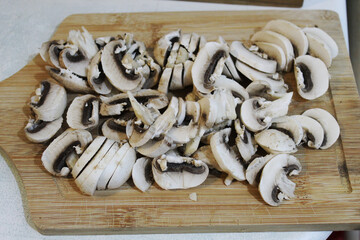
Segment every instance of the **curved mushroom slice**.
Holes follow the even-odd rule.
[[[223,74],[227,77],[232,79],[238,82],[241,82],[242,80],[235,66],[234,62],[231,57],[230,54],[226,59],[224,65],[223,71],[222,74]]]
[[[215,116],[216,116],[214,124],[218,124],[228,120],[233,120],[237,118],[236,109],[235,111],[236,106],[239,102],[239,99],[235,98],[231,92],[230,90],[224,89],[218,89],[211,95],[211,99],[212,98],[214,103],[209,102],[211,103],[209,104],[214,105],[217,107],[212,111],[215,111]],[[207,118],[210,119],[211,117],[211,110],[208,115],[207,113]],[[204,113],[202,113],[202,117],[205,117]],[[198,101],[199,103],[203,100],[202,99]],[[202,107],[201,103],[200,106]],[[211,125],[210,128],[212,127]]]
[[[41,158],[43,165],[48,172],[56,176],[67,176],[72,168],[72,163],[77,161],[78,155],[82,153],[86,147],[92,140],[92,136],[88,131],[84,130],[78,130],[68,129],[52,141],[48,147],[44,151]]]
[[[308,42],[304,32],[303,32],[301,28],[300,28],[294,24],[288,21],[280,19],[276,20],[273,20],[268,22],[264,28],[266,30],[270,30],[278,33],[283,35],[289,39],[295,48],[295,55],[298,56],[304,55],[307,53],[308,49]]]
[[[302,98],[310,100],[315,99],[325,94],[328,88],[330,75],[324,62],[317,58],[308,55],[304,55],[296,58],[294,62],[295,76],[297,83],[297,90],[299,94]]]
[[[198,186],[204,182],[208,176],[209,170],[206,164],[199,160],[187,157],[175,156],[163,155],[159,158],[155,158],[152,163],[152,169],[154,178],[156,183],[162,188],[166,190],[171,189],[183,189],[192,188]]]
[[[305,33],[306,34],[310,34],[315,37],[322,40],[322,41],[326,43],[326,44],[329,48],[331,53],[331,58],[335,58],[338,54],[338,47],[336,43],[333,38],[324,31],[322,29],[315,27],[305,27],[307,28],[303,28],[303,30]]]
[[[210,140],[212,136],[212,135],[221,130],[227,127],[231,127],[232,123],[232,120],[228,120],[216,124],[212,127],[205,130],[205,131],[201,138],[201,143],[209,145],[210,144]]]
[[[232,95],[237,98],[241,101],[240,103],[248,99],[249,98],[249,94],[248,93],[244,87],[234,80],[227,78],[223,75],[217,79],[216,85],[216,89],[225,89],[231,91]]]
[[[192,120],[189,125],[182,125],[174,127],[171,128],[166,135],[169,138],[173,140],[171,141],[177,144],[185,144],[189,142],[190,142],[190,140],[196,137],[198,130],[198,125],[193,123]]]
[[[313,108],[315,109],[310,109],[304,112],[302,115],[310,117],[314,119],[319,122],[324,130],[324,138],[322,143],[320,147],[320,149],[326,149],[330,147],[335,143],[338,138],[340,134],[340,128],[338,123],[334,117],[328,112],[325,110],[318,108]]]
[[[266,129],[254,135],[255,140],[266,152],[274,154],[285,153],[295,153],[297,150],[294,140],[291,138],[286,134],[278,130],[274,129]]]
[[[87,79],[89,84],[94,90],[96,92],[100,94],[104,94],[105,95],[110,93],[112,89],[112,87],[103,71],[102,67],[101,58],[102,50],[101,50],[92,58],[88,68],[87,75]]]
[[[308,53],[312,56],[321,59],[329,69],[330,65],[331,67],[332,60],[331,51],[327,44],[322,40],[319,38],[315,36],[310,34],[306,34],[309,44],[309,48]]]
[[[44,142],[52,138],[60,129],[62,125],[63,120],[62,116],[54,121],[48,122],[40,120],[29,119],[29,121],[24,130],[25,130],[25,137],[32,142],[39,143]]]
[[[157,85],[160,79],[161,73],[162,71],[160,66],[156,63],[155,63],[153,59],[147,55],[146,56],[146,63],[150,70],[149,76],[142,87],[144,89],[149,89]]]
[[[300,145],[303,138],[303,130],[300,123],[294,118],[292,118],[288,116],[284,116],[273,119],[270,127],[271,129],[275,129],[282,132],[286,134],[291,138],[292,138],[296,145]]]
[[[102,126],[101,130],[104,136],[108,138],[119,142],[127,139],[126,128],[127,125],[130,120],[135,118],[135,116],[134,112],[127,111],[127,112],[122,113],[117,119],[111,118],[105,121]]]
[[[258,70],[262,72],[269,73],[274,73],[276,72],[277,62],[273,60],[267,59],[262,57],[246,48],[241,42],[237,41],[233,41],[231,44],[230,49],[230,54],[236,58],[237,59]]]
[[[81,93],[88,93],[93,92],[92,88],[88,85],[88,83],[86,79],[76,75],[70,71],[66,69],[60,68],[60,69],[48,66],[45,66],[46,70],[48,71],[49,75],[60,83],[67,89],[74,92]]]
[[[246,129],[244,125],[241,125],[240,119],[236,119],[234,123],[235,129],[237,133],[237,136],[235,140],[236,141],[236,145],[241,156],[245,163],[247,164],[249,163],[256,152],[258,147],[254,140],[254,139],[251,133]]]
[[[206,145],[199,148],[198,149],[192,156],[195,159],[201,160],[203,162],[207,164],[210,169],[212,169],[214,168],[219,171],[223,171],[217,162],[211,150],[211,146],[210,145]]]
[[[70,127],[74,129],[91,129],[97,126],[99,122],[99,100],[93,95],[87,94],[89,95],[85,95],[77,97],[73,100],[68,109],[66,119],[67,117],[67,122]]]
[[[152,171],[152,161],[151,159],[146,157],[142,157],[142,158],[137,159],[133,167],[132,172],[132,178],[134,183],[137,188],[143,192],[146,192],[154,182]]]
[[[296,184],[289,180],[287,176],[296,175],[300,173],[302,168],[300,162],[293,156],[286,154],[279,154],[271,159],[265,166],[262,171],[261,177],[259,185],[259,190],[262,197],[264,201],[268,204],[272,206],[276,206],[280,205],[283,200],[288,198],[294,197],[294,192]]]
[[[200,105],[198,102],[194,101],[190,101],[186,100],[186,113],[185,118],[183,124],[188,125],[191,120],[194,122],[192,123],[198,123],[200,117],[200,113],[201,109],[200,110]]]
[[[140,120],[144,125],[149,126],[152,124],[153,124],[157,117],[158,117],[162,114],[155,108],[151,107],[146,107],[137,101],[136,99],[130,91],[128,92],[127,92],[131,105],[132,108],[138,120]]]
[[[165,68],[162,73],[159,81],[158,90],[159,92],[167,94],[168,92],[168,90],[172,76],[173,69],[171,68]]]
[[[67,101],[67,97],[66,90],[60,85],[51,79],[47,79],[40,82],[40,87],[35,90],[35,96],[32,96],[30,100],[30,106],[33,111],[36,115],[36,120],[48,121],[52,121],[61,117],[66,107]]]
[[[145,156],[153,158],[158,157],[173,149],[175,149],[177,146],[170,137],[166,136],[160,136],[159,138],[155,138],[150,140],[145,144],[139,147],[137,147],[136,151],[141,154]]]
[[[285,71],[287,72],[291,71],[293,59],[294,59],[294,50],[292,45],[289,39],[282,35],[278,33],[271,31],[263,31],[265,30],[257,32],[251,37],[251,41],[252,41],[256,43],[260,42],[264,42],[277,45],[278,46],[282,49],[284,53],[286,58],[286,62]]]
[[[57,68],[60,68],[59,57],[60,53],[64,47],[65,45],[65,41],[63,40],[56,40],[52,41],[44,42],[41,47],[39,52],[41,57],[45,62],[50,64]]]
[[[259,184],[262,171],[263,168],[266,164],[268,162],[276,155],[268,154],[268,155],[255,158],[251,161],[246,170],[246,179],[249,183],[251,185],[255,186]]]
[[[183,77],[184,71],[184,67],[182,63],[180,63],[173,66],[173,70],[171,79],[169,87],[170,90],[177,90],[182,89],[184,88],[183,84],[183,80],[184,76]]]
[[[110,82],[113,86],[119,90],[124,92],[129,91],[133,91],[141,88],[145,81],[145,79],[141,71],[138,71],[138,68],[134,69],[125,67],[123,62],[123,58],[126,54],[127,49],[124,40],[115,40],[110,42],[104,47],[103,52],[101,56],[101,61],[104,73],[108,78]]]
[[[228,145],[231,128],[226,128],[216,133],[211,137],[210,142],[211,150],[218,164],[223,171],[227,173],[236,180],[241,181],[245,180],[245,170],[243,166],[240,161],[240,155],[233,150],[235,149],[230,148]]]
[[[260,80],[261,81],[254,81],[251,83],[246,87],[246,91],[249,93],[249,97],[261,97],[266,99],[267,100],[274,100],[279,98],[285,95],[287,86],[281,89],[281,92],[275,92],[271,85],[268,82]]]
[[[323,142],[325,134],[323,128],[320,123],[316,120],[310,117],[303,115],[294,115],[290,117],[293,118],[298,122],[300,123],[302,128],[304,132],[303,139],[304,142],[307,142],[307,145],[312,148],[319,149],[321,146]]]
[[[194,62],[190,60],[186,60],[184,63],[183,81],[183,86],[185,87],[192,86],[193,84],[192,76],[191,73],[193,65]]]
[[[111,41],[115,40],[115,37],[111,36],[107,36],[103,37],[99,37],[95,39],[95,42],[99,50],[100,48],[100,50],[103,49],[104,46]]]
[[[284,71],[286,67],[287,59],[283,50],[280,46],[277,45],[272,43],[262,42],[256,42],[256,45],[264,52],[270,57],[275,60],[276,60],[277,64],[277,70],[280,71]]]
[[[242,122],[246,127],[248,129],[253,132],[257,132],[267,128],[271,125],[271,120],[274,118],[284,116],[287,114],[289,105],[291,101],[292,96],[292,92],[286,94],[282,97],[274,101],[267,101],[263,98],[256,97],[245,101],[241,106],[240,113],[241,118]]]
[[[186,103],[183,99],[183,98],[179,97],[181,98],[178,98],[178,112],[176,117],[177,121],[176,123],[177,125],[181,125],[183,122],[186,116]]]
[[[165,35],[157,41],[157,42],[154,49],[154,56],[156,60],[162,67],[166,66],[167,62],[167,58],[168,58],[175,42],[179,42],[181,34],[181,30],[179,29],[177,30],[169,33]]]

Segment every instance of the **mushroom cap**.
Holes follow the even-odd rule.
[[[255,140],[266,152],[274,154],[285,153],[295,153],[297,150],[294,140],[291,138],[286,134],[278,130],[274,129],[267,129],[262,131],[255,134],[254,136]]]
[[[273,60],[263,58],[246,48],[241,42],[237,41],[233,41],[231,44],[230,49],[230,54],[235,57],[235,58],[252,67],[262,72],[269,73],[274,73],[276,72],[277,62]]]
[[[259,191],[264,201],[268,204],[272,206],[276,206],[280,205],[283,199],[288,199],[294,196],[294,192],[296,184],[290,180],[289,180],[287,176],[296,175],[300,173],[302,168],[300,162],[293,156],[286,154],[279,154],[270,159],[266,164],[262,171],[261,177],[259,185]]]
[[[282,71],[285,70],[287,61],[287,59],[283,50],[280,46],[277,45],[272,43],[262,42],[256,42],[256,45],[270,57],[275,60],[276,60],[277,64],[277,69],[278,71]]]
[[[304,133],[303,137],[303,141],[307,142],[307,145],[312,148],[319,149],[321,146],[323,142],[325,134],[324,135],[324,130],[320,123],[316,120],[310,117],[303,115],[294,115],[290,117],[293,118],[300,123],[303,129]]]
[[[133,166],[132,173],[132,179],[136,187],[143,192],[146,192],[150,187],[154,181],[152,174],[152,161],[151,159],[146,157],[141,157],[143,158],[138,158]]]
[[[317,58],[313,57],[309,55],[305,55],[296,58],[294,62],[294,70],[295,76],[297,83],[297,90],[299,94],[302,98],[310,100],[315,99],[325,94],[329,86],[329,80],[330,76],[327,68],[324,62]]]
[[[338,138],[340,134],[340,128],[338,123],[336,120],[330,113],[323,109],[317,108],[313,108],[315,109],[310,109],[304,112],[302,115],[310,117],[314,119],[319,122],[324,130],[324,138],[322,143],[320,147],[320,149],[326,149],[330,147],[335,143]]]
[[[266,164],[268,162],[276,155],[271,154],[267,154],[269,155],[257,157],[252,160],[248,166],[246,170],[246,179],[249,183],[249,184],[254,186],[258,185],[260,180],[261,174],[263,168]]]
[[[264,28],[266,30],[270,30],[278,33],[283,35],[289,39],[294,46],[295,48],[296,54],[294,55],[299,56],[304,55],[307,53],[308,49],[308,42],[304,32],[296,25],[288,21],[280,19],[276,19],[278,20],[273,20],[268,22]]]
[[[47,141],[53,137],[60,129],[62,125],[63,119],[62,117],[59,118],[50,122],[45,122],[41,120],[37,121],[33,119],[29,119],[29,121],[24,130],[25,132],[25,137],[32,142],[39,143]]]
[[[97,126],[99,122],[99,101],[94,95],[89,94],[85,95],[79,96],[73,100],[68,109],[66,117],[69,127],[76,129],[91,129]]]
[[[292,138],[296,145],[300,145],[301,142],[303,138],[303,130],[301,124],[294,118],[292,118],[288,116],[284,116],[273,119],[270,128],[275,129],[276,129],[283,132],[288,135],[291,139]]]
[[[327,33],[321,29],[316,27],[305,27],[307,28],[303,28],[303,30],[306,34],[310,34],[320,39],[324,42],[326,43],[329,48],[331,53],[331,57],[334,58],[338,55],[338,47],[334,39]]]
[[[306,35],[308,39],[309,45],[309,49],[308,51],[310,55],[320,59],[323,61],[328,68],[331,66],[332,60],[331,51],[328,45],[321,39],[316,36],[309,33],[306,33]]]

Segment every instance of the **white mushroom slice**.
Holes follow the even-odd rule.
[[[230,55],[229,55],[225,61],[224,65],[223,74],[229,78],[236,80],[237,82],[241,82],[241,78]]]
[[[98,51],[99,50],[91,34],[83,27],[82,28],[82,32],[78,30],[71,30],[68,35],[67,42],[70,44],[77,46],[79,50],[83,52],[86,58],[91,59]]]
[[[328,112],[325,110],[318,108],[313,108],[315,109],[310,109],[304,112],[302,115],[310,117],[314,119],[319,122],[324,130],[324,138],[322,143],[320,147],[320,149],[326,149],[330,147],[335,143],[338,138],[340,134],[340,128],[338,123],[334,117]]]
[[[244,46],[241,42],[237,41],[233,41],[231,44],[230,49],[230,54],[236,58],[237,59],[258,70],[267,73],[274,73],[276,72],[277,62],[273,60],[263,58],[252,52]]]
[[[25,137],[32,142],[39,143],[47,141],[53,137],[60,129],[63,121],[62,117],[59,118],[50,122],[46,122],[41,120],[29,119],[29,121],[26,126],[24,130],[25,132]]]
[[[275,60],[276,60],[277,64],[277,70],[280,71],[284,71],[286,67],[287,59],[283,50],[280,46],[277,45],[272,43],[262,42],[256,42],[256,45],[270,57]]]
[[[186,33],[185,34],[181,34],[180,41],[180,45],[184,47],[185,49],[189,49],[191,39],[191,35],[193,34]]]
[[[217,119],[218,114],[218,110],[221,110],[216,106],[218,105],[216,100],[212,98],[208,98],[206,97],[201,99],[197,102],[200,104],[200,124],[201,124],[206,127],[209,128],[213,127]]]
[[[198,186],[204,182],[208,176],[209,170],[206,164],[199,160],[187,157],[175,156],[163,155],[159,158],[155,158],[152,163],[152,169],[154,178],[156,183],[162,188],[166,190],[171,189],[185,189],[192,188]]]
[[[307,33],[306,35],[308,39],[309,45],[308,53],[312,56],[320,59],[324,62],[328,69],[331,65],[332,61],[331,51],[327,44],[324,41],[317,37],[311,34],[309,34]]]
[[[295,48],[295,55],[298,56],[304,55],[307,53],[308,49],[308,42],[304,32],[296,25],[288,21],[280,19],[276,20],[273,20],[268,22],[264,28],[266,30],[270,30],[281,34],[288,38],[291,42]]]
[[[166,64],[164,66],[168,68],[173,68],[175,64],[177,57],[178,52],[180,45],[180,43],[178,42],[174,42],[171,49],[170,53],[168,57],[165,61],[166,61]]]
[[[262,197],[264,201],[268,204],[272,206],[277,206],[281,204],[284,199],[288,199],[294,196],[294,192],[296,184],[289,180],[287,176],[296,175],[300,173],[302,168],[300,162],[293,156],[286,154],[281,154],[272,158],[265,166],[262,171],[261,177],[259,185],[259,190]]]
[[[79,93],[89,93],[93,91],[91,87],[89,86],[87,81],[86,78],[83,78],[76,75],[70,71],[66,69],[60,68],[60,69],[48,66],[44,66],[48,72],[50,76],[60,83],[68,90]]]
[[[121,118],[117,119],[110,118],[104,122],[102,126],[101,131],[104,136],[108,138],[119,142],[127,139],[126,131],[126,127],[128,122],[129,121]],[[123,114],[119,117],[121,117],[125,114]]]
[[[175,65],[174,64],[172,75],[170,84],[169,89],[172,90],[177,90],[182,89],[184,88],[183,83],[183,78],[184,68],[182,63],[180,63]]]
[[[263,157],[258,157],[253,159],[248,166],[246,170],[246,179],[249,183],[251,185],[255,186],[259,184],[262,171],[263,167],[265,166],[267,162],[271,160],[275,155],[269,154]]]
[[[90,62],[91,59],[87,58],[84,53],[80,51],[78,47],[72,45],[68,45],[64,47],[64,49],[60,52],[59,59],[60,67],[68,70],[72,72],[81,77],[86,77],[87,75],[87,67],[89,66]]]
[[[148,89],[152,88],[158,84],[161,74],[161,66],[154,62],[154,61],[151,57],[147,56],[146,57],[146,64],[149,66],[150,70],[149,76],[142,87],[144,89]]]
[[[269,127],[272,119],[278,117],[287,115],[289,105],[291,101],[292,96],[292,92],[286,94],[282,97],[274,101],[267,101],[263,98],[256,97],[245,101],[241,106],[240,114],[242,122],[250,131],[255,132],[260,131]]]
[[[198,149],[192,156],[195,159],[200,160],[208,165],[209,168],[212,169],[214,168],[219,171],[222,171],[221,167],[220,167],[215,158],[211,150],[211,146],[210,145],[206,145],[199,148]]]
[[[152,124],[153,124],[157,117],[161,115],[159,111],[156,109],[152,107],[150,108],[148,108],[138,102],[131,92],[129,92],[131,91],[127,92],[131,105],[136,116],[141,122],[148,126]]]
[[[227,127],[230,127],[232,123],[232,120],[227,120],[216,124],[211,128],[206,129],[204,133],[201,138],[201,143],[209,145],[210,144],[210,140],[213,134],[217,133],[216,132],[221,130]]]
[[[184,63],[183,84],[184,87],[192,86],[193,84],[193,82],[191,74],[192,69],[193,65],[194,62],[190,60],[185,61]]]
[[[254,137],[256,142],[268,153],[276,154],[283,153],[295,153],[297,150],[294,140],[291,138],[286,134],[278,130],[274,129],[267,129],[262,131],[255,134]]]
[[[305,99],[312,100],[317,98],[325,94],[329,86],[329,80],[330,76],[327,68],[323,61],[317,58],[308,55],[304,55],[296,58],[294,62],[294,70],[295,76],[297,83],[297,90],[300,96]]]
[[[132,178],[134,183],[137,188],[143,192],[146,192],[150,187],[153,183],[154,181],[152,173],[152,160],[149,158],[143,157],[138,159],[137,159],[133,167],[132,172]]]
[[[239,84],[239,83],[232,79],[227,78],[223,75],[219,77],[218,78],[216,84],[216,89],[226,89],[230,91],[231,91],[232,95],[235,97],[239,98],[241,102],[242,102],[248,99],[249,97],[249,95],[245,88]]]
[[[66,117],[67,118],[67,122],[70,127],[74,129],[91,129],[97,126],[99,122],[99,100],[93,95],[87,94],[89,95],[85,95],[77,97],[73,100],[68,109]]]
[[[173,68],[165,68],[162,73],[160,78],[158,87],[158,91],[162,93],[168,93],[168,90],[172,75]]]
[[[197,34],[192,32],[191,37],[188,50],[189,52],[189,58],[193,60],[195,60],[196,57],[201,47],[201,41],[204,41],[203,37],[201,37]]]
[[[111,36],[106,36],[104,37],[100,37],[95,39],[95,42],[99,49],[102,49],[105,45],[111,41],[115,40],[115,37]]]
[[[316,120],[310,117],[303,115],[294,115],[290,117],[293,118],[300,123],[302,127],[304,132],[303,139],[304,142],[307,142],[307,145],[312,148],[319,149],[321,146],[323,142],[324,138],[324,132],[323,128],[320,123]]]
[[[177,30],[169,33],[164,36],[158,40],[155,46],[154,51],[154,56],[156,60],[162,67],[166,66],[168,56],[169,56],[174,43],[179,41],[181,34],[181,30],[179,29]]]
[[[57,68],[60,68],[59,57],[59,55],[62,49],[64,48],[65,42],[64,40],[56,40],[52,41],[44,42],[41,47],[39,52],[42,59],[47,63],[52,65]]]
[[[176,123],[177,125],[181,125],[183,122],[186,116],[186,103],[182,98],[178,98],[178,112],[176,118],[177,122]]]
[[[66,107],[67,101],[67,95],[65,89],[55,81],[50,79],[40,81],[40,86],[35,91],[35,95],[31,97],[30,103],[30,107],[36,115],[36,120],[48,121],[52,121],[61,117]]]
[[[87,80],[89,84],[94,90],[96,92],[100,94],[104,94],[105,95],[110,93],[112,89],[112,87],[102,69],[101,57],[102,51],[101,49],[91,60],[91,61],[88,67],[87,76]]]
[[[286,134],[291,138],[292,138],[296,145],[300,145],[303,138],[303,130],[301,124],[294,118],[287,116],[284,116],[273,119],[270,128],[278,130]]]
[[[158,157],[173,149],[175,149],[177,146],[170,137],[166,136],[162,137],[161,137],[157,139],[152,139],[148,141],[147,142],[147,143],[139,147],[136,148],[137,152],[145,156],[153,158]]]
[[[223,171],[227,173],[236,180],[241,181],[245,180],[245,170],[243,166],[240,161],[240,155],[233,150],[235,149],[230,148],[228,145],[231,128],[226,128],[214,134],[211,138],[210,142],[211,150],[218,164]]]
[[[280,47],[283,51],[285,55],[286,59],[286,64],[285,71],[287,72],[291,71],[293,63],[294,55],[294,50],[292,45],[289,39],[282,35],[278,33],[271,31],[260,31],[256,33],[251,37],[251,41],[256,42],[254,43],[263,42],[274,44]]]
[[[196,133],[198,132],[198,125],[195,124],[191,121],[189,125],[183,125],[175,127],[173,127],[169,130],[167,134],[166,134],[168,138],[172,139],[172,143],[173,142],[177,144],[185,144],[189,142],[190,142],[190,140],[196,137]]]
[[[188,101],[187,99],[186,104],[186,115],[184,121],[188,122],[186,123],[187,125],[189,121],[190,123],[190,120],[193,120],[194,123],[198,123],[200,116],[200,104],[198,102],[192,101]]]
[[[52,141],[48,147],[44,151],[41,158],[43,165],[48,172],[56,176],[67,176],[70,172],[71,165],[70,167],[67,162],[73,162],[78,159],[78,155],[82,153],[86,147],[92,140],[92,136],[88,131],[84,130],[78,130],[68,129]]]
[[[331,57],[334,58],[338,55],[338,47],[336,43],[332,37],[327,33],[321,29],[316,27],[305,27],[307,28],[303,28],[303,30],[306,34],[310,34],[320,39],[327,44],[331,52]]]
[[[285,87],[281,89],[281,92],[275,92],[270,83],[265,81],[259,80],[261,81],[254,81],[249,84],[246,88],[246,90],[249,94],[249,97],[261,97],[266,99],[267,100],[274,100],[279,98],[285,95],[286,93],[286,88]]]
[[[236,141],[236,145],[241,156],[245,163],[249,163],[252,158],[256,152],[258,147],[254,140],[254,139],[251,133],[246,129],[244,125],[241,125],[240,119],[236,119],[234,123],[236,132],[237,132],[237,136],[235,140]]]

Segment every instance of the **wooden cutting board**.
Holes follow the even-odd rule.
[[[347,230],[360,228],[360,136],[360,103],[349,58],[342,33],[338,15],[329,11],[286,11],[210,12],[193,12],[98,14],[74,15],[67,17],[58,27],[52,39],[66,39],[69,30],[78,29],[83,25],[95,37],[113,35],[124,32],[133,32],[137,40],[144,41],[147,46],[153,46],[155,41],[169,31],[181,28],[183,32],[194,32],[205,35],[208,40],[216,40],[219,35],[223,36],[227,41],[246,40],[270,20],[280,18],[289,20],[302,27],[316,25],[328,32],[335,40],[339,47],[339,54],[334,60],[330,69],[331,79],[329,91],[323,96],[312,102],[303,100],[295,93],[290,111],[291,114],[299,114],[312,107],[320,107],[327,110],[338,119],[341,130],[341,137],[329,150],[313,150],[301,147],[296,154],[304,167],[300,176],[291,179],[297,184],[294,199],[287,201],[279,207],[271,207],[265,204],[257,189],[244,182],[235,182],[228,187],[224,186],[222,178],[211,175],[200,187],[187,190],[164,191],[155,185],[146,193],[142,193],[136,189],[130,181],[118,190],[98,193],[94,196],[84,196],[79,191],[71,178],[58,178],[50,176],[41,165],[41,155],[46,146],[41,144],[34,144],[25,139],[23,129],[27,121],[29,113],[27,102],[41,80],[47,78],[44,63],[38,55],[24,68],[8,79],[0,83],[0,144],[14,169],[14,173],[20,177],[19,184],[23,190],[24,205],[34,226],[43,234],[141,233],[255,231],[322,230]],[[292,74],[286,74],[286,80],[292,90],[296,89]],[[194,202],[189,199],[189,193],[197,192],[198,201]]]
[[[303,0],[197,0],[195,1],[201,2],[207,2],[227,4],[235,4],[254,5],[274,6],[283,7],[291,7],[298,8],[302,7],[303,3]],[[195,0],[182,0],[185,1],[193,1]]]

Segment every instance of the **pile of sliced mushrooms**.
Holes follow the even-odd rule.
[[[301,145],[316,149],[326,149],[332,146],[339,136],[340,130],[336,120],[328,111],[318,108],[310,109],[299,115],[287,115],[293,94],[284,81],[283,73],[294,71],[298,95],[307,100],[315,99],[327,92],[330,78],[328,70],[334,57],[339,53],[334,40],[320,28],[314,27],[301,28],[286,20],[272,20],[262,30],[254,33],[248,41],[227,43],[221,36],[217,41],[207,42],[205,38],[195,33],[183,33],[179,30],[168,33],[157,41],[153,52],[149,53],[144,43],[136,40],[131,33],[94,39],[86,29],[70,31],[67,40],[48,41],[42,44],[40,55],[47,64],[46,69],[51,77],[41,82],[29,104],[33,114],[25,128],[26,137],[32,142],[48,144],[41,158],[44,168],[52,175],[65,177],[72,176],[82,193],[92,196],[97,190],[117,189],[131,178],[137,188],[145,193],[154,182],[163,189],[186,189],[198,186],[206,180],[210,171],[219,171],[225,173],[224,184],[229,185],[233,180],[246,181],[257,187],[266,204],[277,206],[285,199],[294,197],[295,183],[288,177],[300,174],[302,167],[298,159],[293,155]]]

